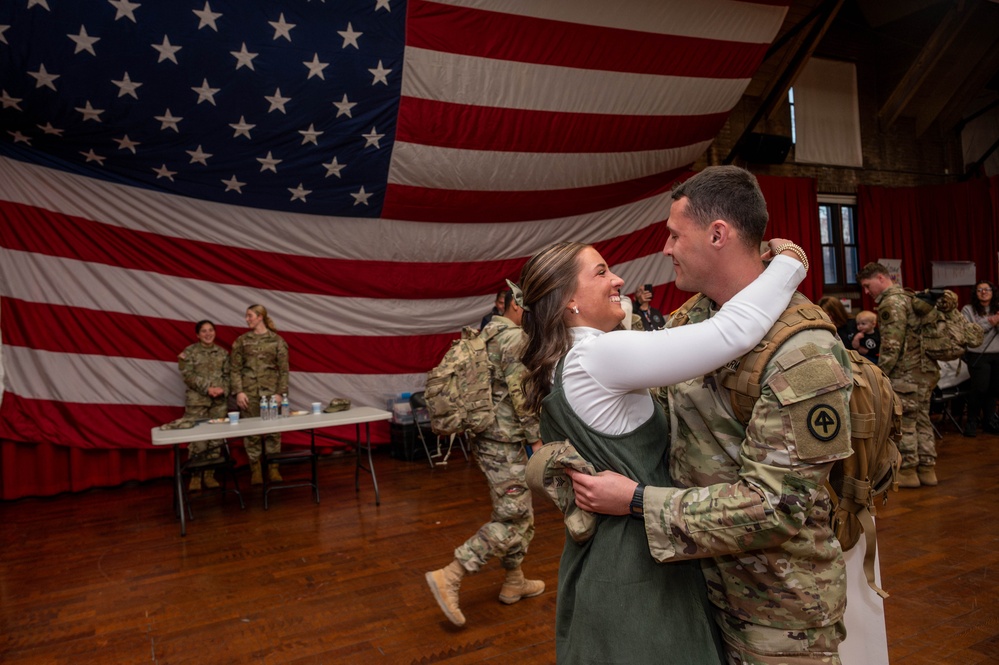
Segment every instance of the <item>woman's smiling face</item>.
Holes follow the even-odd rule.
[[[593,247],[587,247],[581,251],[577,258],[577,276],[576,289],[568,305],[567,322],[569,326],[586,326],[608,332],[616,328],[625,315],[620,303],[620,290],[623,285],[623,280],[611,272],[601,255]],[[578,315],[572,312],[574,307],[579,309]]]

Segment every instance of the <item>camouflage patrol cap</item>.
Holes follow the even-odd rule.
[[[343,411],[350,409],[351,403],[349,399],[343,398],[332,398],[327,406],[322,411],[326,413],[331,413]]]
[[[185,415],[185,416],[160,426],[161,430],[189,429],[195,427],[197,424],[197,418]]]
[[[531,490],[540,494],[547,495],[564,515],[564,522],[573,540],[578,543],[586,542],[594,535],[596,527],[596,515],[580,508],[575,503],[573,484],[566,471],[567,468],[595,476],[595,468],[582,457],[568,440],[546,444],[533,454],[528,462],[526,470],[526,480]]]

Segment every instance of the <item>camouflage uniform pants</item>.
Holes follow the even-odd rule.
[[[250,436],[244,437],[244,448],[250,461],[253,462],[259,460],[263,449],[261,445],[262,440],[268,454],[274,454],[280,452],[281,448],[281,436],[278,432],[277,434],[267,434],[263,436]],[[260,395],[255,393],[246,393],[249,401],[248,409],[240,409],[241,417],[260,417]]]
[[[225,397],[213,399],[211,405],[187,405],[185,409],[185,417],[200,419],[225,418],[227,405]],[[189,459],[203,461],[218,459],[221,455],[221,447],[224,441],[220,440],[192,442],[188,446]]]
[[[936,461],[935,435],[929,416],[932,385],[927,388],[921,385],[918,390],[910,393],[897,393],[902,402],[902,435],[899,444],[899,449],[902,455],[902,469],[914,468],[918,466],[934,466]]]
[[[492,557],[500,557],[503,568],[510,570],[519,568],[534,534],[532,497],[526,483],[527,456],[522,443],[513,444],[494,441],[480,437],[472,437],[471,446],[478,465],[486,477],[492,502],[491,520],[485,524],[470,538],[455,550],[455,558],[470,572],[476,572]]]
[[[724,612],[716,612],[724,640],[727,665],[842,665],[837,648],[845,636],[845,627],[841,621],[831,626],[798,630],[779,629],[743,622]]]

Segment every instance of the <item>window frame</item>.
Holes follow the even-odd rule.
[[[856,197],[843,195],[818,195],[818,201],[820,226],[819,230],[823,271],[823,287],[826,292],[848,292],[855,291],[859,288],[856,278],[856,273],[859,269],[859,248],[857,240],[858,223]],[[829,208],[828,220],[829,232],[831,242],[826,242],[823,237],[822,208]],[[835,263],[836,281],[827,281],[827,255],[831,253]],[[844,209],[849,210],[849,217],[852,223],[850,238],[851,242],[847,241],[844,232]],[[852,254],[853,270],[849,266],[849,254]]]

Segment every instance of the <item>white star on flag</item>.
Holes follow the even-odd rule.
[[[136,99],[138,99],[136,92],[137,88],[144,84],[140,82],[132,82],[127,72],[125,72],[121,80],[112,80],[112,83],[119,87],[119,92],[118,97],[128,95]]]
[[[115,17],[116,21],[124,17],[129,18],[133,23],[137,23],[133,12],[136,8],[140,7],[140,3],[133,3],[126,0],[109,0],[109,3],[117,9]]]
[[[340,102],[333,102],[333,105],[337,107],[338,111],[336,117],[339,118],[342,114],[352,118],[351,109],[358,104],[349,101],[347,95],[344,93],[343,98]]]
[[[213,154],[204,152],[200,143],[195,151],[185,151],[191,158],[190,163],[198,163],[207,166],[207,161]]]
[[[288,188],[288,191],[292,193],[291,201],[300,200],[307,203],[306,198],[307,195],[312,193],[312,190],[305,190],[300,182],[297,188]]]
[[[306,80],[313,78],[312,77],[317,75],[320,79],[325,80],[324,69],[328,67],[329,63],[319,62],[318,53],[315,53],[312,61],[310,62],[306,61],[302,63],[309,69],[309,73]]]
[[[178,123],[184,118],[180,117],[174,117],[168,107],[163,115],[159,116],[154,116],[154,119],[161,121],[161,130],[164,130],[168,128],[172,129],[176,132],[179,133]]]
[[[92,37],[88,35],[85,26],[81,25],[79,35],[68,34],[67,37],[74,41],[76,45],[74,52],[75,55],[82,51],[86,51],[96,56],[96,52],[92,46],[102,38],[96,37]]]
[[[164,35],[163,41],[160,45],[154,44],[150,46],[159,52],[159,57],[157,62],[162,62],[168,59],[177,64],[179,64],[175,54],[184,47],[180,46],[173,46],[170,42],[168,36]]]
[[[354,205],[362,204],[368,205],[368,200],[372,194],[365,192],[363,185],[362,185],[357,193],[351,193],[351,195],[355,200]]]
[[[292,98],[288,97],[282,97],[279,87],[272,96],[265,96],[265,99],[271,103],[269,110],[268,108],[268,113],[272,112],[275,110],[279,110],[283,113],[287,113],[284,105]]]
[[[215,107],[216,103],[214,99],[214,95],[219,92],[220,88],[211,88],[206,78],[204,79],[202,85],[199,87],[191,87],[192,90],[198,93],[198,98],[197,103],[199,104],[204,101],[207,101]]]
[[[275,29],[273,40],[276,40],[280,37],[284,37],[287,41],[291,42],[290,32],[297,24],[286,23],[283,13],[280,13],[278,22],[269,21],[268,23]]]
[[[19,106],[19,102],[23,101],[23,98],[17,98],[10,96],[5,89],[0,90],[0,104],[2,104],[3,108],[13,108],[20,111],[24,109]]]
[[[22,142],[29,146],[31,145],[30,138],[19,131],[8,131],[7,133],[13,137],[14,143]]]
[[[212,11],[208,2],[206,2],[203,10],[192,10],[200,19],[198,27],[199,30],[207,26],[212,28],[215,32],[219,32],[215,22],[216,19],[222,16],[222,14],[213,12]]]
[[[87,99],[85,107],[76,107],[75,110],[82,114],[84,121],[91,120],[97,122],[101,122],[100,117],[99,116],[104,113],[104,109],[96,109],[92,107],[91,102]]]
[[[97,154],[91,149],[87,152],[80,152],[79,154],[85,157],[86,163],[95,162],[99,165],[103,167],[103,163],[106,158]]]
[[[233,138],[235,138],[241,135],[245,136],[247,139],[251,139],[250,130],[256,127],[256,125],[246,123],[244,116],[240,116],[240,119],[238,123],[228,125],[235,130]]]
[[[255,71],[252,61],[254,58],[258,56],[258,53],[251,53],[247,51],[245,42],[243,42],[240,51],[234,51],[230,52],[237,60],[236,70],[237,70],[244,66]]]
[[[354,31],[350,22],[348,22],[347,29],[344,31],[338,31],[338,34],[343,37],[343,43],[342,48],[345,48],[350,45],[359,50],[358,38],[363,35],[363,33]]]
[[[370,132],[362,135],[366,140],[365,147],[374,146],[380,149],[380,139],[384,137],[384,134],[377,133],[376,129],[373,125]]]
[[[380,82],[388,86],[387,75],[393,70],[384,68],[381,59],[378,62],[377,68],[368,70],[373,76],[372,86]]]
[[[119,144],[119,150],[130,150],[132,154],[136,153],[135,147],[141,144],[137,142],[130,139],[126,133],[121,139],[112,139]]]
[[[323,164],[327,171],[325,178],[331,176],[329,175],[334,175],[341,179],[340,171],[347,165],[345,164],[339,164],[336,156],[334,156],[331,162]]]
[[[261,164],[260,172],[267,170],[277,173],[276,165],[282,162],[284,160],[273,158],[271,151],[268,151],[266,158],[256,158]]]
[[[152,169],[157,175],[157,179],[166,178],[172,182],[175,181],[173,177],[178,172],[169,170],[164,163],[161,167]]]
[[[226,186],[226,192],[235,190],[238,193],[242,194],[241,188],[247,183],[238,181],[235,174],[228,180],[221,180]]]
[[[43,87],[47,87],[56,92],[56,88],[53,81],[62,75],[56,74],[50,74],[46,69],[43,63],[39,65],[39,70],[35,72],[28,72],[29,75],[36,79],[36,89]]]
[[[318,146],[317,140],[318,136],[322,135],[325,132],[315,130],[314,124],[310,124],[308,130],[299,130],[299,133],[303,135],[303,139],[301,145],[305,145],[307,143],[311,143]]]
[[[46,134],[51,135],[57,136],[61,136],[65,130],[56,128],[49,122],[44,125],[35,125],[40,129]]]

